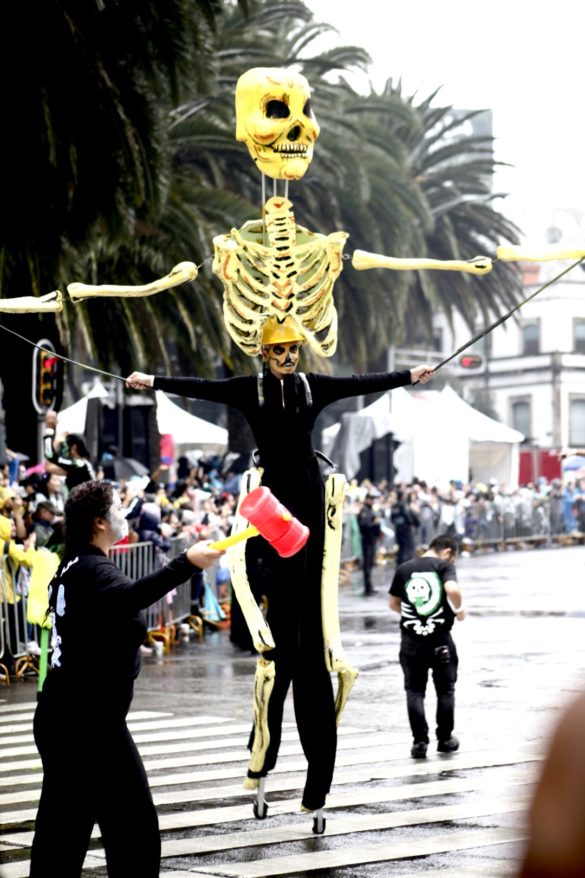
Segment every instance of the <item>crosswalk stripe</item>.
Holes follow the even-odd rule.
[[[366,764],[366,769],[358,780],[365,781],[398,778],[404,776],[416,776],[442,771],[482,768],[534,761],[533,757],[519,754],[503,756],[490,754],[478,759],[476,754],[459,754],[453,758],[430,760],[418,764],[404,763],[388,768],[377,767],[373,752],[353,753],[345,760],[341,757],[336,760],[337,766],[346,765]],[[181,772],[148,778],[151,788],[192,784],[196,789],[203,780],[220,780],[221,768],[206,772]],[[4,779],[3,784],[12,786],[37,783],[35,787],[31,789],[0,794],[0,806],[13,802],[31,802],[38,801],[42,776],[37,774],[36,778]],[[305,761],[293,762],[280,760],[271,776],[276,776],[284,772],[303,772],[307,766]],[[236,791],[227,792],[227,787],[219,787],[222,795],[238,795]],[[246,754],[245,750],[242,754],[242,766],[239,773],[243,776]],[[231,773],[227,778],[235,776]],[[383,758],[383,752],[378,755]]]
[[[463,793],[472,791],[477,788],[477,782],[472,778],[449,780],[444,778],[438,781],[419,782],[385,790],[382,796],[379,790],[374,793],[365,791],[357,798],[346,801],[341,794],[330,794],[327,801],[328,807],[351,807],[362,804],[451,793]],[[189,812],[183,811],[176,815],[160,814],[159,821],[162,829],[170,830],[188,828],[192,825],[199,826],[248,818],[250,813],[249,806],[237,805]],[[170,793],[155,793],[152,798],[158,807],[188,802],[209,801],[226,797],[226,787],[200,788],[192,790],[177,790]],[[10,826],[34,820],[36,809],[20,809],[10,812],[4,811],[0,816],[3,825]],[[305,777],[277,783],[271,773],[271,782],[268,794],[301,789]],[[298,810],[299,804],[297,799],[270,803],[271,813],[293,813]],[[251,798],[252,794],[240,784],[229,788],[230,798]],[[506,778],[508,785],[531,783],[533,778],[515,774]],[[333,780],[336,785],[355,781],[339,771]],[[361,781],[371,781],[371,773],[367,771]],[[489,792],[490,786],[484,781],[482,786]],[[501,789],[501,782],[497,781],[497,789]],[[458,771],[457,766],[453,765],[451,770]],[[369,801],[362,801],[365,796]]]
[[[421,839],[415,844],[411,842],[397,842],[390,844],[371,845],[366,847],[323,850],[237,864],[223,864],[219,867],[206,867],[204,874],[224,878],[272,878],[276,876],[290,876],[315,870],[337,868],[404,859],[467,849],[521,841],[525,836],[521,830],[506,828],[500,828],[440,835]]]
[[[195,726],[199,727],[213,723],[222,725],[225,721],[218,717],[204,717],[192,716],[188,717],[162,719],[158,718],[129,721],[128,726],[133,733],[142,731],[160,729],[170,727],[178,728]],[[18,734],[23,732],[30,733],[32,722],[32,716],[31,718],[17,724],[0,727],[0,744],[5,743],[1,740],[3,735],[11,735]]]
[[[347,761],[350,757],[338,756],[336,764],[357,764],[362,761],[370,763],[378,759],[393,762],[402,761],[402,757],[394,753],[388,760],[384,738],[380,744],[379,738],[369,742],[369,747],[362,747],[361,735],[359,740],[352,738],[340,738],[338,750],[342,754],[347,750],[360,747],[364,752],[363,758],[357,754],[352,757],[354,763]],[[25,768],[28,773],[0,778],[0,787],[14,787],[22,785],[39,785],[42,780],[42,762],[38,759],[13,764],[13,770]],[[168,780],[169,784],[200,782],[204,776],[208,779],[216,779],[239,776],[244,768],[221,768],[222,763],[227,760],[227,754],[220,754],[214,767],[205,773],[177,774],[173,780]],[[150,772],[182,768],[192,765],[209,765],[209,754],[200,754],[196,756],[179,757],[171,759],[144,760],[145,769]],[[283,739],[296,739],[295,744],[281,747],[279,762],[275,771],[287,771],[304,770],[305,760],[298,766],[294,766],[286,759],[301,754],[301,750],[296,733],[283,733]],[[477,750],[447,757],[448,761],[454,759],[463,767],[474,767],[477,760],[491,760],[494,756],[493,752]],[[509,753],[504,762],[535,761],[538,757],[525,752]],[[241,750],[233,754],[233,760],[247,764],[248,753],[243,744]],[[410,771],[424,771],[426,765],[432,764],[431,760],[417,766],[409,762]],[[160,785],[161,781],[151,778],[151,785]],[[380,752],[370,752],[376,747],[382,747]],[[470,765],[464,764],[466,759],[471,761]],[[496,759],[502,758],[498,752]]]
[[[527,800],[526,795],[522,797],[501,799],[496,802],[483,802],[472,804],[444,805],[379,814],[366,814],[334,815],[328,819],[327,832],[328,837],[357,833],[381,831],[387,829],[449,821],[471,819],[500,814],[522,813]],[[195,838],[174,839],[162,842],[162,856],[166,858],[216,853],[233,849],[299,841],[313,836],[310,817],[305,822],[272,828],[268,824],[259,829]],[[5,848],[32,844],[33,831],[3,836]],[[91,854],[99,857],[104,852],[95,850]]]
[[[398,860],[521,841],[525,836],[524,828],[515,826],[524,812],[540,755],[523,747],[521,751],[503,753],[478,747],[447,756],[430,752],[428,760],[414,762],[408,757],[409,741],[405,733],[391,734],[348,728],[341,730],[333,791],[327,799],[327,846],[311,833],[312,816],[308,814],[285,824],[278,820],[258,824],[252,817],[253,793],[242,788],[248,756],[245,744],[250,725],[214,716],[186,717],[147,711],[132,715],[129,722],[142,755],[159,814],[164,859],[215,854],[214,864],[189,871],[163,870],[160,875],[170,878],[196,874],[229,878],[266,878]],[[38,800],[42,778],[40,761],[34,745],[27,749],[33,758],[21,759],[23,747],[0,747],[3,758],[0,803],[5,809],[0,816],[0,850],[3,861],[13,852],[26,853],[32,842],[33,832],[26,824],[35,820],[36,808],[26,806]],[[268,817],[298,816],[306,766],[294,724],[287,722],[277,766],[267,781]],[[457,820],[458,832],[423,834],[411,841],[394,841],[386,832],[393,829],[437,824]],[[28,704],[28,723],[14,722],[16,710],[0,732],[13,740],[30,727],[34,711]],[[24,878],[28,875],[29,861],[19,860],[3,865],[3,878]],[[291,855],[279,852],[278,845],[313,839],[315,849]],[[88,853],[84,869],[104,868],[104,851],[98,848]],[[494,829],[465,828],[465,821],[494,816]],[[261,859],[233,858],[233,851],[263,847]],[[481,871],[481,862],[476,873],[465,871],[466,878],[504,878],[504,872]],[[382,833],[373,843],[359,845],[359,833]],[[418,807],[408,809],[394,804],[415,800]],[[444,802],[445,796],[468,797],[462,802]],[[196,830],[210,826],[203,836]],[[100,838],[98,826],[91,837]],[[225,825],[228,831],[212,831]]]

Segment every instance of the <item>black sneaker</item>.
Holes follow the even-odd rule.
[[[460,744],[458,739],[455,736],[451,735],[448,739],[443,741],[439,740],[437,746],[437,752],[449,753],[456,752],[459,748]]]
[[[411,756],[416,759],[421,759],[426,758],[428,745],[426,742],[419,741],[414,743],[411,748]]]

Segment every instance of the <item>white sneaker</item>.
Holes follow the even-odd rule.
[[[37,656],[41,656],[41,650],[38,644],[35,640],[27,642],[27,651],[29,655]]]

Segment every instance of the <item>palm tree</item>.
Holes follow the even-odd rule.
[[[389,84],[382,94],[357,95],[342,74],[353,68],[367,69],[368,58],[361,49],[341,46],[329,52],[312,54],[312,44],[331,27],[316,23],[302,2],[275,4],[261,4],[248,19],[236,8],[226,15],[218,35],[216,82],[207,98],[187,103],[175,111],[171,125],[171,143],[188,192],[189,178],[211,202],[217,194],[206,183],[231,195],[238,210],[216,234],[260,214],[260,178],[243,147],[234,141],[233,93],[238,76],[251,66],[297,66],[310,81],[321,131],[312,166],[301,182],[290,187],[299,223],[324,233],[342,228],[351,233],[347,250],[361,248],[394,255],[415,255],[446,259],[470,258],[516,236],[515,227],[494,209],[490,183],[494,162],[487,140],[467,136],[453,141],[449,138],[454,125],[451,108],[434,108],[431,97],[419,105]],[[442,308],[450,315],[457,309],[472,326],[478,315],[514,302],[519,290],[517,275],[509,265],[484,279],[455,274],[414,274],[373,271],[360,273],[346,267],[334,290],[340,318],[340,354],[355,368],[367,367],[389,346],[422,327],[429,331],[433,309]],[[249,371],[252,362],[234,349],[221,357],[234,369]]]
[[[167,165],[163,120],[184,95],[186,86],[204,92],[213,64],[213,35],[222,7],[221,0],[89,0],[36,3],[32,14],[28,4],[4,4],[0,16],[3,37],[19,46],[19,52],[2,54],[3,108],[5,131],[2,147],[2,219],[0,223],[0,297],[45,292],[73,279],[67,271],[69,253],[86,252],[88,241],[104,240],[110,254],[118,243],[132,237],[137,216],[143,220],[159,212],[166,195]],[[30,384],[29,359],[20,343],[4,338],[3,372],[10,444],[22,449],[30,448],[30,436],[34,434],[34,421],[26,415]],[[6,323],[28,336],[56,335],[53,321],[31,318],[6,318]],[[13,364],[20,363],[17,381]],[[9,416],[19,409],[19,419]]]
[[[519,229],[495,207],[503,195],[492,192],[492,180],[495,167],[492,136],[463,133],[479,112],[459,113],[450,106],[435,106],[437,91],[415,105],[413,96],[406,99],[415,109],[420,120],[420,130],[413,131],[403,126],[394,126],[395,133],[403,139],[410,152],[411,175],[418,181],[429,206],[433,224],[425,235],[425,247],[418,255],[436,259],[468,260],[478,255],[495,255],[497,245],[507,241],[518,243]],[[460,313],[472,332],[479,323],[487,324],[498,314],[514,305],[521,295],[520,272],[512,263],[499,263],[490,274],[481,277],[455,272],[417,272],[412,274],[405,317],[406,338],[415,343],[426,330],[428,338],[433,313],[441,309],[451,322],[454,312]],[[390,96],[401,95],[401,85],[394,86],[389,80],[383,94]]]
[[[357,68],[365,69],[369,59],[361,48],[341,47],[326,53],[311,54],[311,44],[331,26],[313,23],[310,13],[301,1],[273,5],[261,4],[257,12],[246,18],[236,7],[227,14],[218,35],[216,84],[205,98],[187,103],[174,112],[170,128],[170,146],[174,149],[175,169],[185,182],[187,198],[189,179],[200,195],[198,207],[202,213],[215,206],[219,190],[232,199],[225,204],[237,214],[222,216],[214,209],[215,235],[261,214],[260,177],[243,147],[234,140],[233,94],[238,76],[252,66],[298,66],[310,81],[322,131],[311,168],[300,184],[292,184],[290,193],[301,225],[326,233],[342,227],[350,232],[353,247],[374,245],[388,253],[410,238],[413,231],[430,223],[427,206],[417,182],[410,177],[405,146],[382,129],[372,107],[365,120],[364,98],[355,94],[343,80],[331,84],[329,75]],[[348,269],[335,291],[341,318],[341,335],[352,339],[354,363],[364,362],[373,340],[381,347],[389,342],[397,296],[381,276],[365,278]],[[408,118],[412,126],[419,124],[414,110],[398,97],[385,100],[385,110]],[[248,357],[233,349],[219,352],[229,367],[247,371],[253,366]],[[363,317],[361,332],[355,332],[356,303],[360,304]],[[406,288],[406,278],[398,278],[395,286]],[[380,180],[389,181],[382,194]],[[215,285],[216,297],[222,296],[219,286]],[[387,315],[381,327],[379,313]]]
[[[437,255],[449,259],[484,241],[510,237],[511,228],[502,217],[497,231],[483,177],[489,160],[476,161],[469,141],[452,150],[436,132],[450,133],[446,123],[437,122],[430,101],[418,107],[394,88],[364,96],[355,93],[343,75],[353,68],[366,69],[369,58],[359,47],[339,47],[327,52],[312,51],[312,45],[330,26],[314,22],[303,2],[222,4],[210,0],[115,4],[96,0],[96,10],[82,12],[69,0],[64,16],[46,13],[63,61],[47,73],[46,52],[42,57],[48,86],[35,105],[49,120],[34,144],[47,169],[42,208],[33,225],[41,231],[33,245],[19,213],[4,253],[4,289],[16,295],[15,278],[31,277],[33,288],[42,291],[80,279],[92,282],[142,282],[166,273],[173,264],[187,258],[204,267],[196,281],[170,294],[129,302],[114,299],[67,307],[59,321],[61,335],[80,360],[84,354],[103,366],[125,371],[136,365],[214,374],[219,362],[234,370],[250,370],[255,364],[228,343],[221,316],[221,289],[209,270],[212,237],[260,214],[260,179],[244,148],[234,140],[233,93],[238,76],[251,66],[297,66],[309,79],[322,132],[310,171],[290,192],[300,224],[324,233],[343,228],[350,233],[350,246],[396,255]],[[336,286],[341,354],[356,368],[364,368],[390,343],[402,337],[414,301],[425,313],[438,302],[471,315],[470,278],[456,278],[455,292],[443,280],[382,271],[356,272],[347,266]],[[79,121],[69,118],[61,103],[67,73],[81,70],[71,87],[73,98],[87,90],[89,108],[75,100]],[[452,205],[445,196],[454,192],[448,174],[462,187],[459,202]],[[494,303],[512,294],[495,283],[489,286]],[[111,43],[113,15],[120,15],[120,32]],[[130,65],[125,47],[133,45]]]

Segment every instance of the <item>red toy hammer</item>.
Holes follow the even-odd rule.
[[[224,550],[235,544],[252,536],[261,535],[268,541],[281,557],[290,557],[298,552],[305,544],[309,536],[309,529],[295,518],[291,514],[276,498],[266,486],[260,486],[249,493],[242,502],[239,511],[252,525],[238,533],[211,544],[211,548],[218,550]]]

